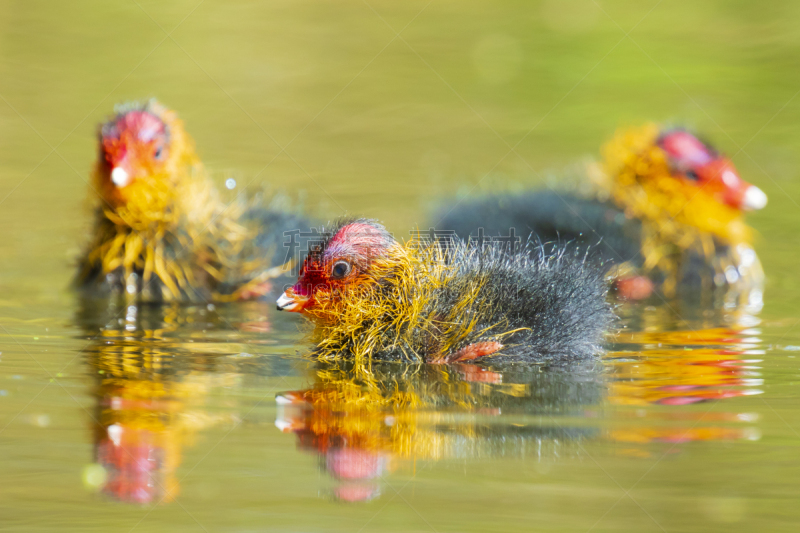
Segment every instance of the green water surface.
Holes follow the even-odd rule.
[[[800,287],[796,278],[800,236],[800,97],[800,4],[791,0],[708,0],[385,1],[1,0],[0,5],[0,511],[0,531],[161,532],[773,531],[797,531],[800,520]],[[90,226],[87,179],[96,152],[95,129],[119,101],[153,96],[178,111],[218,183],[233,177],[240,187],[264,185],[285,191],[312,217],[325,220],[347,212],[381,219],[399,236],[425,223],[436,202],[489,192],[539,186],[593,155],[617,127],[651,120],[692,125],[730,155],[743,177],[769,194],[768,208],[750,216],[767,279],[761,305],[710,313],[676,306],[629,306],[619,312],[628,331],[598,364],[563,370],[400,367],[380,368],[356,390],[345,365],[320,366],[306,359],[301,317],[277,313],[272,302],[221,305],[92,308],[68,290],[74,262]],[[314,402],[294,403],[291,391],[315,390]]]

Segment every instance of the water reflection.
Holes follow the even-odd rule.
[[[725,400],[760,392],[759,360],[751,358],[758,340],[753,329],[729,327],[690,331],[652,331],[619,335],[617,350],[608,353],[601,363],[568,368],[548,369],[539,367],[456,365],[450,367],[385,365],[360,370],[347,363],[319,363],[314,373],[312,386],[304,390],[284,392],[275,398],[279,408],[276,425],[281,431],[295,434],[299,449],[318,455],[321,467],[334,481],[333,496],[345,501],[362,501],[380,496],[382,479],[398,469],[425,460],[523,457],[537,461],[551,461],[583,453],[586,441],[616,442],[620,454],[645,457],[664,452],[659,443],[674,445],[692,441],[758,439],[757,414],[733,412],[700,412],[675,409],[700,402]],[[654,409],[658,405],[674,409]]]
[[[195,431],[211,422],[200,412],[187,412],[185,402],[188,397],[206,394],[206,386],[202,383],[173,383],[154,379],[118,376],[100,380],[98,395],[101,399],[96,408],[96,424],[94,433],[95,461],[104,468],[106,478],[102,489],[104,493],[122,501],[141,503],[157,501],[170,501],[177,495],[179,488],[175,473],[181,461],[182,449],[187,441],[191,442]],[[149,366],[143,361],[143,367]]]
[[[764,352],[756,349],[759,339],[753,335],[757,331],[750,329],[715,328],[698,331],[660,332],[637,333],[620,335],[620,340],[638,346],[639,350],[618,350],[607,355],[606,360],[612,372],[609,394],[609,402],[620,405],[642,405],[655,403],[665,405],[681,405],[762,393],[757,387],[763,385],[758,365],[762,360],[751,358]]]
[[[608,382],[608,403],[615,406],[644,407],[650,405],[681,406],[759,394],[763,383],[760,370],[761,359],[754,358],[764,353],[759,347],[758,329],[733,326],[690,331],[659,331],[653,327],[651,331],[621,334],[617,339],[628,348],[609,353],[605,359],[609,371]],[[631,418],[644,418],[648,424],[610,430],[608,439],[619,442],[636,443],[660,442],[673,443],[715,440],[757,440],[761,434],[755,426],[740,424],[757,422],[759,415],[752,413],[693,411],[623,410]],[[755,319],[750,315],[743,315],[740,320],[751,325]],[[638,455],[651,455],[639,449]]]
[[[496,456],[527,456],[538,457],[574,453],[573,441],[595,437],[596,428],[566,425],[557,418],[577,414],[584,406],[596,404],[602,399],[603,383],[594,365],[544,372],[538,367],[519,367],[501,372],[472,365],[449,366],[384,364],[361,370],[348,363],[320,363],[316,370],[314,384],[310,389],[281,393],[276,398],[279,408],[276,427],[296,435],[299,448],[318,455],[323,468],[338,482],[334,490],[336,497],[349,501],[371,499],[380,493],[379,478],[407,461]],[[531,417],[547,416],[546,422],[531,423]]]
[[[276,395],[276,427],[293,436],[301,452],[315,456],[336,500],[356,502],[380,497],[387,477],[412,471],[420,461],[476,460],[513,458],[549,463],[585,456],[596,442],[613,446],[614,453],[639,458],[680,451],[683,444],[694,441],[734,441],[759,439],[758,415],[737,410],[736,398],[759,393],[763,384],[759,366],[760,343],[757,317],[747,313],[727,318],[728,326],[678,330],[683,323],[670,308],[638,309],[602,360],[559,368],[518,365],[412,365],[385,363],[365,368],[346,362],[312,362],[266,354],[245,358],[254,346],[271,346],[294,352],[292,344],[281,346],[280,327],[260,315],[261,309],[234,306],[222,312],[212,306],[106,306],[85,302],[77,316],[90,342],[85,350],[95,401],[90,434],[95,451],[89,485],[115,500],[140,504],[171,502],[180,494],[182,456],[206,430],[221,424],[236,428],[241,418],[237,404],[221,406],[215,388],[245,389],[248,375],[271,376],[302,372],[310,384],[305,388]],[[712,410],[691,408],[704,402],[717,406]]]
[[[229,413],[217,414],[207,406],[208,393],[215,387],[236,385],[241,374],[226,372],[224,366],[216,364],[211,348],[218,345],[206,342],[193,343],[194,337],[208,328],[220,329],[221,321],[213,307],[149,306],[106,307],[103,303],[86,301],[78,317],[87,334],[95,336],[84,351],[94,380],[93,396],[96,400],[92,418],[93,428],[94,463],[87,484],[116,500],[140,504],[172,501],[180,492],[177,470],[181,463],[184,447],[192,445],[199,430],[221,423],[238,421],[237,415]],[[178,341],[173,334],[179,331],[188,341]]]

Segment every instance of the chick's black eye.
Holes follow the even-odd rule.
[[[331,272],[333,278],[342,278],[346,276],[350,272],[351,268],[350,264],[345,261],[339,261],[334,264],[332,270],[332,274]]]
[[[162,159],[163,153],[163,148],[159,146],[159,147],[156,148],[154,154],[155,159],[159,159],[158,160]]]
[[[698,181],[699,180],[699,176],[696,172],[692,170],[685,171],[685,175],[690,179],[694,181]]]

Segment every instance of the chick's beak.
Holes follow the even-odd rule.
[[[286,291],[278,298],[277,303],[277,309],[281,311],[298,312],[302,312],[305,302],[304,300],[300,300],[295,296],[291,295]]]
[[[122,167],[120,166],[115,166],[111,172],[111,180],[118,188],[122,188],[129,184],[131,180],[131,174]]]
[[[767,203],[767,196],[761,189],[743,180],[730,160],[725,158],[719,158],[704,166],[701,171],[701,176],[710,182],[717,182],[722,188],[723,201],[730,206],[743,211],[752,211],[764,208]]]
[[[767,196],[763,191],[754,185],[750,185],[745,191],[741,202],[742,209],[746,211],[759,210],[763,208],[767,205]]]

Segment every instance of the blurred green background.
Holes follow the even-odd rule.
[[[721,0],[343,1],[102,1],[2,0],[0,6],[0,300],[6,326],[27,336],[55,323],[61,336],[50,348],[80,349],[69,323],[74,303],[67,291],[74,260],[90,226],[87,178],[96,153],[95,129],[119,101],[155,97],[180,113],[201,157],[219,181],[231,175],[242,184],[266,184],[294,195],[311,216],[326,220],[346,212],[383,219],[398,235],[426,221],[437,202],[504,188],[534,187],[597,151],[617,127],[653,120],[684,124],[697,129],[733,158],[743,177],[769,194],[769,207],[748,219],[761,234],[756,246],[768,276],[764,313],[766,342],[799,344],[797,259],[800,248],[800,128],[800,3],[795,0]],[[727,444],[701,450],[649,484],[643,499],[670,530],[729,530],[733,522],[751,530],[794,530],[796,489],[799,400],[791,387],[797,370],[792,361],[770,369],[778,411],[761,406],[766,441],[704,469]],[[265,482],[271,493],[242,473],[251,466],[239,453],[270,448],[282,435],[249,431],[225,443],[230,449],[212,457],[201,481],[187,489],[188,506],[221,532],[228,525],[207,501],[227,510],[240,506],[236,519],[241,531],[269,530],[310,531],[299,517],[313,508],[318,526],[354,532],[387,502],[350,511],[302,491],[299,480],[281,501],[282,486],[302,463],[312,484],[315,473],[284,439],[274,453],[249,456],[277,465]],[[515,462],[501,475],[493,462],[483,462],[470,471],[484,493],[457,488],[432,527],[395,501],[375,527],[444,531],[536,528],[522,514],[535,502],[537,516],[548,530],[586,530],[620,494],[597,469],[588,480],[575,464],[558,471],[567,485],[528,485],[518,478]],[[53,522],[87,531],[129,530],[144,513],[136,509],[103,507],[72,493],[82,465],[89,461],[82,410],[72,410],[59,420],[66,440],[43,456],[25,453],[40,437],[24,427],[4,435],[15,469],[3,482],[21,511],[5,530],[37,530],[35,509],[47,509]],[[597,530],[659,530],[627,500]],[[440,487],[459,487],[459,468],[431,473],[418,490],[423,502],[441,498]],[[194,527],[177,505],[159,510],[139,528]],[[743,460],[761,492],[750,493],[723,475]],[[631,485],[647,467],[607,452],[614,467]],[[53,405],[72,401],[55,388],[40,397]],[[705,482],[736,487],[708,497]],[[270,519],[260,514],[261,496],[273,498]],[[42,464],[59,472],[55,478],[35,479]],[[49,503],[35,503],[35,492],[48,484]],[[467,523],[453,518],[465,505],[472,510]],[[528,466],[527,474],[546,477],[547,473]],[[572,512],[585,500],[587,515]],[[218,488],[226,483],[239,488],[229,493]],[[6,359],[14,348],[6,338]],[[679,479],[700,476],[684,486]]]

